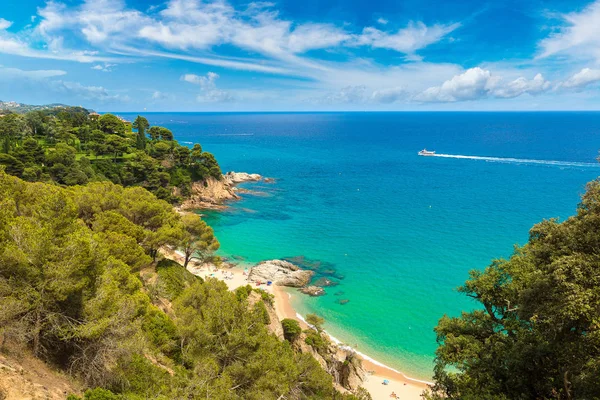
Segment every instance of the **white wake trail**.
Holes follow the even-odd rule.
[[[577,167],[592,168],[596,168],[600,167],[599,163],[578,162],[560,161],[528,159],[509,158],[495,157],[477,156],[463,155],[441,154],[434,154],[433,157],[451,158],[460,159],[467,159],[491,162],[511,163],[526,164],[551,165],[552,166]]]

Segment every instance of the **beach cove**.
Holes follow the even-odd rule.
[[[304,296],[298,293],[297,289],[275,285],[256,285],[249,281],[248,272],[253,266],[228,266],[221,268],[217,268],[211,265],[203,265],[196,263],[190,263],[187,268],[189,272],[203,279],[217,279],[223,281],[232,292],[242,286],[250,285],[261,289],[274,296],[274,307],[278,319],[277,323],[286,318],[297,320],[303,329],[308,329],[309,326],[301,315],[294,309],[290,300],[293,295]],[[369,392],[374,400],[385,399],[389,398],[391,393],[395,393],[403,399],[414,400],[421,399],[420,395],[428,388],[428,382],[413,379],[396,370],[386,366],[364,354],[356,352],[361,357],[363,368],[366,372],[366,376],[361,386]],[[184,255],[179,251],[164,249],[163,256],[183,265]],[[330,340],[341,348],[351,351],[357,351],[349,346],[342,343],[334,337],[330,336]],[[384,380],[388,383],[383,384]]]

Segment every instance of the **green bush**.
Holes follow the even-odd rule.
[[[202,280],[201,278],[192,274],[175,261],[164,259],[159,262],[156,267],[156,271],[159,277],[159,282],[165,293],[161,293],[170,300],[175,299],[184,289],[190,286],[194,283]]]
[[[285,318],[281,322],[285,339],[291,342],[297,339],[300,334],[302,330],[297,320]]]
[[[309,329],[304,331],[306,335],[305,343],[312,347],[320,353],[326,349],[328,344],[326,340],[322,337],[320,333],[312,329]]]
[[[101,388],[97,388],[93,389],[88,389],[84,394],[84,400],[118,400],[121,398],[109,390]]]

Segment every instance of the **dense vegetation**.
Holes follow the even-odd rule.
[[[196,239],[198,249],[206,254],[217,245],[210,228],[175,213],[171,205],[140,187],[124,188],[109,182],[93,182],[83,186],[62,187],[45,183],[29,183],[0,171],[0,331],[2,348],[17,349],[27,347],[37,356],[62,368],[78,378],[89,388],[85,399],[312,399],[355,398],[341,395],[333,389],[332,379],[309,354],[295,353],[288,341],[281,341],[266,328],[270,318],[264,309],[270,297],[251,306],[247,299],[253,288],[245,287],[230,293],[224,283],[215,279],[200,280],[177,264],[164,260],[153,263],[158,248],[165,245],[180,246]]]
[[[531,229],[528,244],[516,249],[510,260],[496,260],[483,272],[473,271],[470,278],[460,291],[478,302],[481,308],[455,318],[443,317],[436,328],[438,343],[434,391],[427,397],[431,399],[507,399],[600,399],[600,180],[589,183],[576,215],[561,223],[555,220],[542,221]]]
[[[42,111],[34,111],[24,114],[9,113],[0,117],[0,165],[4,165],[7,173],[29,181],[53,182],[62,185],[81,185],[96,181],[108,181],[125,186],[142,186],[160,198],[174,203],[189,195],[192,181],[201,181],[209,177],[221,180],[221,169],[212,153],[204,152],[199,144],[195,144],[192,149],[178,144],[171,131],[163,127],[151,126],[144,117],[138,116],[133,123],[128,123],[111,114],[90,114],[82,108],[58,108]]]

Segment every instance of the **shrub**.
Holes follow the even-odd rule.
[[[292,342],[297,339],[300,334],[302,330],[297,320],[291,319],[286,318],[281,321],[285,339]]]

